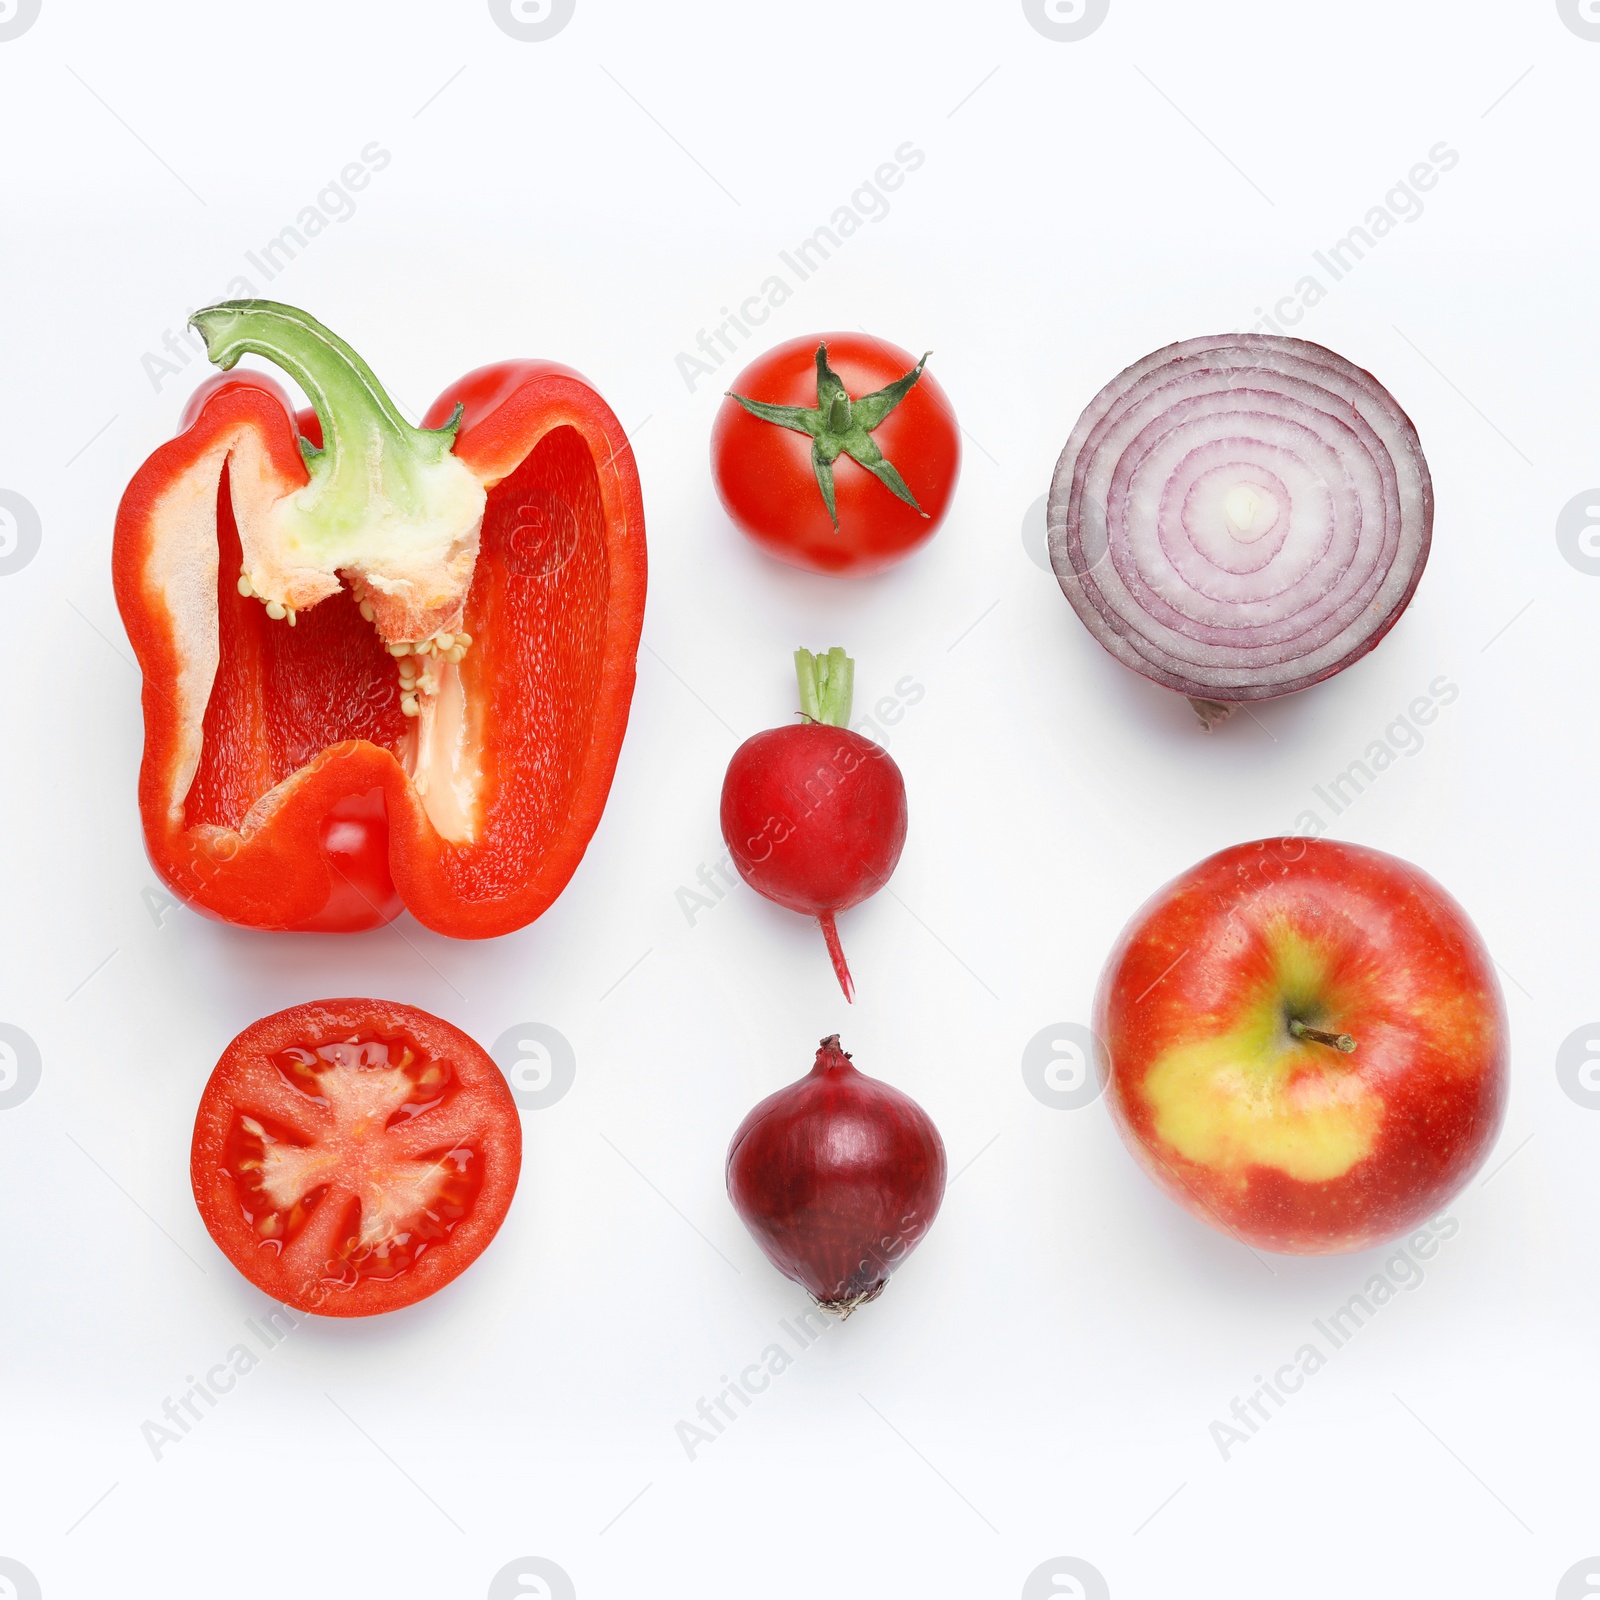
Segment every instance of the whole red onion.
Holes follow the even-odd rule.
[[[834,1034],[822,1040],[810,1073],[756,1105],[736,1131],[727,1158],[727,1188],[736,1210],[769,1259],[785,1276],[803,1286],[823,1309],[845,1316],[881,1293],[890,1275],[918,1244],[935,1218],[943,1197],[947,1168],[943,1141],[929,1116],[905,1094],[856,1070]]]
[[[1191,340],[1156,351],[1109,382],[1084,411],[1058,463],[1047,504],[1051,559],[1066,597],[1102,646],[1146,677],[1213,706],[1288,694],[1335,674],[1375,647],[1406,608],[1428,557],[1433,511],[1431,481],[1414,426],[1374,376],[1319,345],[1291,338],[1241,334]]]

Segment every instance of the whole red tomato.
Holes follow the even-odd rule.
[[[1432,878],[1402,860],[1359,846],[1316,839],[1279,838],[1235,846],[1205,860],[1160,890],[1134,917],[1106,963],[1096,1000],[1095,1032],[1103,1048],[1108,1105],[1123,1137],[1148,1174],[1182,1206],[1225,1233],[1261,1248],[1296,1253],[1353,1251],[1383,1242],[1428,1219],[1458,1191],[1485,1158],[1501,1126],[1508,1084],[1507,1024],[1493,963],[1466,914]]]
[[[945,517],[960,473],[960,433],[952,407],[938,382],[906,350],[859,332],[798,337],[772,348],[741,372],[719,410],[712,434],[712,463],[719,497],[737,526],[768,553],[787,564],[822,573],[866,575],[889,567],[932,537]]]

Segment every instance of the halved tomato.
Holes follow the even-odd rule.
[[[214,1241],[244,1276],[274,1298],[298,1309],[330,1316],[367,1316],[409,1305],[439,1290],[472,1263],[495,1236],[514,1196],[521,1162],[521,1122],[508,1086],[491,1057],[462,1031],[418,1008],[378,999],[330,999],[297,1006],[256,1021],[229,1044],[208,1081],[196,1117],[190,1175],[199,1212]]]

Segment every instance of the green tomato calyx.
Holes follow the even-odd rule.
[[[812,467],[835,531],[839,527],[835,499],[834,464],[842,453],[850,457],[925,518],[926,514],[894,465],[885,457],[871,436],[919,380],[931,352],[926,352],[911,371],[879,390],[854,400],[829,364],[826,343],[821,343],[816,352],[818,404],[814,408],[768,404],[729,391],[729,396],[758,419],[808,435],[812,441]]]

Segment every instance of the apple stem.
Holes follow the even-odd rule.
[[[1306,1040],[1331,1047],[1344,1054],[1353,1053],[1358,1046],[1354,1037],[1347,1033],[1336,1033],[1310,1026],[1297,1019],[1291,1019],[1288,1026],[1290,1032],[1297,1040]]]

